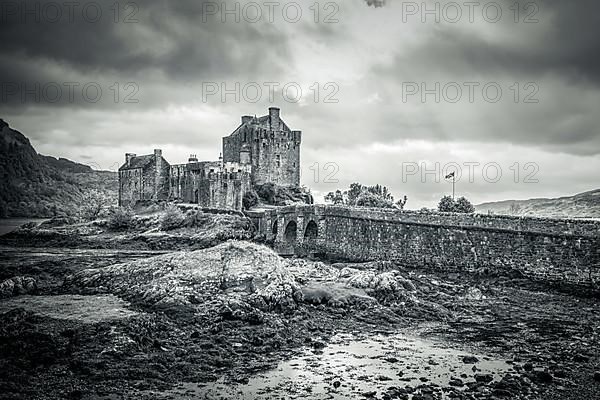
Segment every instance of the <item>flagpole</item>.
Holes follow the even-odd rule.
[[[452,198],[454,202],[455,196],[455,174],[453,174],[453,180],[452,178],[453,188],[453,193]]]

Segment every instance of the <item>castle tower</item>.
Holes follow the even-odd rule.
[[[273,183],[284,186],[300,186],[300,154],[301,132],[290,129],[280,116],[280,109],[276,107],[270,107],[267,115],[256,117],[242,116],[242,124],[229,136],[223,138],[223,162],[249,163],[252,167],[252,179],[254,184]]]

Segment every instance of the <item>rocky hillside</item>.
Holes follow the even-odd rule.
[[[598,189],[571,196],[551,199],[543,198],[524,200],[510,200],[480,204],[476,206],[476,211],[482,213],[492,212],[498,214],[547,217],[568,218],[600,218],[600,189]]]
[[[47,217],[76,214],[81,206],[85,203],[91,194],[104,196],[108,202],[116,204],[118,185],[117,173],[108,171],[95,171],[91,167],[62,158],[58,159],[38,154],[29,141],[23,134],[11,128],[4,120],[0,119],[0,217]]]

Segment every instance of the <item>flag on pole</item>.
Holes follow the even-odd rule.
[[[445,176],[445,179],[449,179],[455,177],[455,172],[453,172]]]

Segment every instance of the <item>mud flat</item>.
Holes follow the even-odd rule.
[[[333,336],[323,351],[306,350],[299,356],[281,363],[273,370],[253,376],[244,384],[229,384],[221,380],[210,384],[181,384],[175,389],[159,395],[180,399],[204,398],[209,399],[237,398],[246,400],[278,398],[335,399],[377,398],[390,397],[390,393],[408,395],[417,392],[427,392],[447,395],[451,393],[457,395],[479,385],[479,381],[497,382],[514,368],[501,360],[478,354],[476,355],[448,347],[447,343],[422,339],[417,337],[401,334],[366,336],[362,338],[347,334]]]

